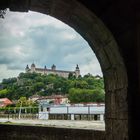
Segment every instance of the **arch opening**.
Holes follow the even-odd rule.
[[[21,71],[25,69],[25,73],[32,73],[31,71],[47,75],[48,71],[49,67],[48,68],[48,63],[52,64],[52,61],[60,60],[52,65],[52,69],[57,70],[59,69],[59,62],[63,66],[68,68],[67,63],[72,63],[75,67],[75,63],[77,64],[76,69],[80,69],[80,73],[82,74],[82,78],[78,77],[74,80],[78,83],[76,87],[74,86],[73,88],[81,93],[83,90],[85,94],[87,93],[83,89],[87,90],[88,94],[95,91],[93,89],[97,92],[96,88],[97,82],[96,85],[92,84],[94,78],[101,83],[101,86],[103,82],[100,70],[100,66],[95,66],[98,65],[97,61],[91,49],[85,41],[74,31],[69,27],[52,18],[45,15],[32,12],[25,14],[10,12],[8,12],[6,18],[4,22],[5,28],[9,28],[8,37],[12,32],[12,36],[7,38],[10,45],[12,42],[8,39],[12,37],[14,41],[18,37],[18,41],[8,47],[14,50],[10,52],[19,56],[20,65],[12,61],[8,66],[12,63],[14,67],[18,66],[22,66]],[[76,114],[74,120],[99,120],[103,121],[104,119],[104,115],[102,113],[95,116],[92,107],[94,101],[94,106],[96,106],[96,97],[91,99],[89,96],[85,102],[81,96],[81,100],[77,102],[77,101],[70,102],[74,107],[75,102],[75,109],[77,104],[85,106],[81,109],[84,109],[85,113],[81,115],[80,112]],[[38,63],[34,62],[31,66],[29,65],[26,66],[25,59],[30,65],[30,58],[28,58],[29,55],[37,60],[41,62],[40,69],[43,69],[43,71],[38,71]],[[100,99],[98,99],[98,103],[101,102],[101,98],[103,99],[101,104],[100,109],[104,109],[104,97],[100,97]],[[22,81],[24,76],[25,75],[19,74],[18,80],[19,86]],[[70,59],[64,63],[62,59],[66,59],[69,55],[73,57],[74,61]],[[51,94],[46,92],[42,93],[37,92],[36,94],[45,96],[45,95],[49,96]],[[81,80],[86,83],[82,88],[79,84]],[[29,113],[29,111],[25,109],[21,110],[23,116],[26,112]],[[31,95],[30,87],[28,87],[29,91],[27,98]],[[104,122],[103,122],[101,128],[97,127],[97,129],[104,129]],[[40,110],[40,115],[44,111],[41,105]],[[52,31],[56,28],[60,29],[60,31]],[[11,99],[15,99],[15,97],[6,96]],[[94,125],[92,129],[96,129],[94,122],[92,125]],[[40,38],[41,38],[44,43],[40,43]],[[104,93],[104,87],[101,87],[103,93]],[[28,35],[28,33],[32,34],[33,37]],[[17,100],[21,97],[17,96],[16,98]],[[68,106],[67,111],[71,111]],[[63,43],[61,38],[65,38],[64,39]],[[43,56],[42,51],[46,54]],[[63,53],[66,51],[67,56]],[[46,111],[49,112],[48,106]],[[63,115],[58,118],[62,119]],[[28,41],[32,39],[32,43]],[[65,42],[73,42],[69,44]],[[86,64],[82,61],[86,60]],[[67,114],[72,112],[64,112]],[[12,28],[8,25],[13,25]],[[47,28],[49,28],[49,35],[48,32]],[[53,50],[52,53],[48,50]],[[50,56],[49,51],[53,57]],[[46,65],[44,68],[44,61]],[[56,63],[58,67],[54,66]],[[13,31],[16,27],[17,30]],[[14,49],[13,46],[17,46]],[[38,58],[38,52],[40,52]],[[23,88],[24,86],[24,80],[23,82]],[[26,89],[23,91],[26,93]],[[54,117],[49,119],[55,119]],[[50,22],[51,24],[52,27],[50,27]],[[44,90],[47,91],[46,87]],[[22,22],[24,18],[24,23]],[[8,42],[7,40],[3,42]],[[26,55],[24,55],[26,50]],[[46,70],[44,74],[44,72],[45,68]],[[25,94],[20,96],[25,96]],[[24,107],[25,104],[21,106]],[[86,124],[88,125],[90,123],[90,122]],[[84,64],[84,67],[81,65]],[[75,39],[77,40],[75,43]],[[86,86],[88,83],[88,87]],[[80,90],[76,88],[82,89]],[[46,119],[45,117],[44,115],[44,119]],[[45,43],[44,39],[46,40]],[[20,92],[17,93],[21,94]],[[77,125],[74,126],[78,127]],[[63,48],[64,52],[62,50]],[[87,97],[86,95],[84,97]],[[40,118],[43,119],[43,117]],[[43,31],[42,29],[43,26]],[[4,35],[5,36],[6,32]],[[7,56],[9,55],[4,55]],[[99,74],[101,75],[96,75]],[[59,91],[54,91],[57,92]],[[13,94],[14,96],[14,91]],[[49,115],[52,116],[54,115]],[[63,90],[64,93],[64,89]]]

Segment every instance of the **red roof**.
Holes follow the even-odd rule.
[[[11,102],[8,98],[0,98],[0,107],[4,107],[8,105],[12,104],[12,100]]]

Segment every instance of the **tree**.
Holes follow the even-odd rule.
[[[33,87],[35,89],[33,90],[37,92],[42,90],[43,88],[44,90],[44,86],[45,87],[43,82],[39,82],[35,83]]]
[[[18,101],[16,105],[17,107],[24,106],[24,107],[28,106],[28,102],[26,97],[20,97],[20,99]]]
[[[3,80],[0,84],[2,88],[1,87],[0,93],[0,97],[6,97],[12,100],[17,100],[21,97],[25,97],[28,98],[33,95],[35,94],[43,96],[55,94],[60,94],[64,95],[69,93],[69,98],[70,98],[72,102],[84,102],[95,101],[95,98],[97,102],[104,101],[104,82],[102,77],[98,78],[95,76],[90,75],[92,74],[88,74],[82,77],[75,78],[72,74],[73,73],[69,74],[69,78],[64,78],[57,75],[51,74],[47,75],[43,75],[36,73],[20,73],[18,77],[19,78],[13,78],[3,79]],[[75,92],[73,93],[69,92],[71,91]]]
[[[104,102],[104,97],[105,95],[103,91],[99,90],[82,89],[76,88],[72,88],[69,90],[69,94],[68,97],[70,101],[70,102],[74,103],[87,102]]]
[[[70,72],[68,76],[68,80],[69,79],[73,80],[77,78],[75,77],[77,76],[73,75],[74,74]]]
[[[3,89],[1,90],[0,91],[0,97],[2,98],[7,96],[9,92],[7,89]]]
[[[88,86],[88,83],[86,81],[82,80],[76,80],[75,83],[75,88],[79,88],[84,89],[86,88],[87,90]]]

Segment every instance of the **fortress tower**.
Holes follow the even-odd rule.
[[[77,65],[75,71],[75,75],[77,79],[80,74],[80,70],[78,64]]]
[[[32,63],[31,68],[31,72],[35,72],[36,70],[35,65],[36,64]]]

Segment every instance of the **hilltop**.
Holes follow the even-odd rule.
[[[68,78],[60,77],[61,76],[51,74],[47,75],[42,75],[38,73],[20,73],[18,77],[17,78],[13,78],[3,79],[3,80],[0,84],[0,98],[2,98],[6,97],[12,100],[17,100],[21,97],[24,97],[28,98],[33,95],[47,96],[52,95],[67,95],[70,101],[73,102],[104,102],[105,95],[104,88],[104,82],[102,77],[98,76],[94,76],[90,74],[84,75],[85,76],[80,76],[77,78],[71,74],[69,74]]]

